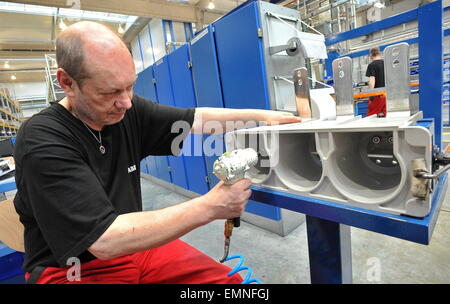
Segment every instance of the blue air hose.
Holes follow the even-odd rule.
[[[247,270],[247,274],[244,280],[241,284],[249,284],[254,283],[261,284],[260,280],[256,278],[251,278],[252,273],[252,269],[248,266],[242,266],[244,262],[244,257],[241,255],[232,255],[234,256],[227,257],[223,262],[238,258],[240,259],[239,261],[232,271],[228,273],[228,277],[232,276],[238,272],[245,270]]]

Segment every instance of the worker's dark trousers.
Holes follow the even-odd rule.
[[[215,261],[211,258],[181,240],[176,240],[161,247],[118,258],[103,261],[98,259],[82,264],[80,272],[79,281],[73,279],[73,272],[68,277],[72,265],[65,268],[47,267],[39,277],[36,283],[41,284],[66,284],[70,283],[81,284],[94,284],[98,283],[107,284],[150,284],[154,283],[183,284],[195,284],[200,283],[211,284],[224,283],[228,284],[241,283],[242,279],[238,273],[228,278],[227,274],[232,270],[230,268]],[[26,279],[28,280],[30,273],[26,273]]]

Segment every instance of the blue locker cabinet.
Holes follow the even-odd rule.
[[[196,108],[196,100],[190,63],[189,45],[185,44],[167,56],[169,64],[173,92],[174,102],[177,107],[188,108]],[[188,188],[189,190],[203,195],[209,191],[209,187],[206,179],[207,175],[205,160],[201,150],[194,147],[197,142],[201,144],[202,136],[197,134],[189,134],[184,143],[183,148],[183,159],[186,172]],[[196,152],[200,152],[200,155],[196,155]]]
[[[223,102],[222,91],[217,60],[217,56],[214,36],[213,27],[210,25],[197,34],[190,42],[190,56],[192,64],[192,73],[197,103],[197,107],[211,107],[224,108]],[[215,155],[211,156],[205,154],[205,159],[210,188],[214,187],[219,181],[213,173],[212,175],[213,165],[218,156]],[[219,142],[224,147],[223,135],[204,135],[203,140],[210,139],[206,142]]]
[[[159,103],[164,105],[175,106],[175,103],[173,93],[173,87],[171,81],[170,69],[169,64],[169,60],[168,55],[156,62],[154,68],[154,73],[156,81],[156,86],[158,94],[158,99]],[[170,170],[171,182],[183,188],[188,189],[188,185],[187,180],[184,164],[183,157],[167,156],[168,165],[168,169],[170,165]],[[162,166],[159,170],[163,170]]]
[[[155,82],[154,84],[153,66],[151,66],[146,69],[138,74],[134,88],[134,93],[139,95],[152,101],[156,102],[158,101],[157,96]],[[156,157],[150,156],[141,161],[141,172],[166,180],[170,182],[170,175],[162,173],[160,177],[157,167],[157,162]],[[158,161],[159,162],[163,161]]]
[[[218,61],[220,71],[224,105],[227,108],[241,108],[270,109],[269,97],[266,82],[266,73],[264,59],[262,38],[258,36],[258,31],[261,27],[259,17],[259,9],[257,0],[243,5],[238,9],[223,17],[213,24],[214,27]]]

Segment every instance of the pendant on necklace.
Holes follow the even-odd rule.
[[[102,154],[105,154],[106,152],[106,150],[104,146],[102,145],[100,145],[99,149]]]

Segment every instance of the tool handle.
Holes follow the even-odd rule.
[[[240,217],[236,217],[232,219],[234,220],[233,221],[234,227],[240,227]]]

